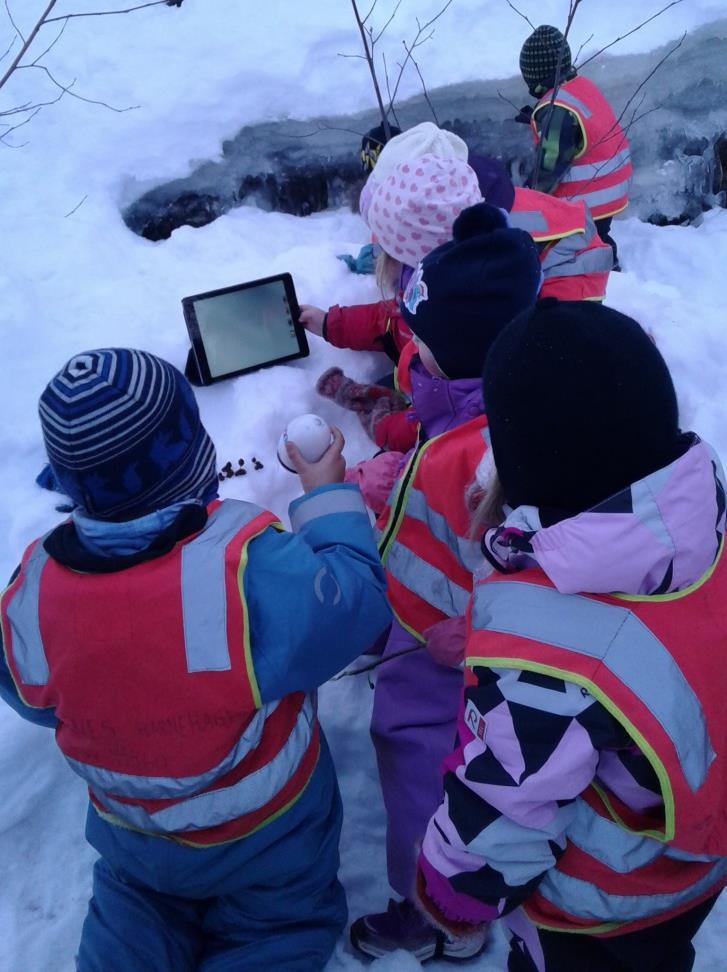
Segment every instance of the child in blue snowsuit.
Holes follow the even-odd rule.
[[[293,533],[285,533],[273,515],[247,502],[217,499],[216,457],[187,381],[174,367],[150,354],[124,348],[78,354],[52,379],[40,399],[40,417],[52,471],[76,507],[70,519],[31,544],[3,597],[0,695],[24,717],[55,729],[58,745],[72,768],[90,787],[86,837],[99,854],[78,957],[79,972],[230,972],[253,968],[308,972],[323,969],[346,922],[345,894],[337,879],[341,805],[333,764],[316,717],[315,689],[375,640],[389,623],[383,576],[365,508],[356,487],[344,484],[341,433],[318,463],[308,465],[293,446],[291,454],[307,493],[290,506]]]

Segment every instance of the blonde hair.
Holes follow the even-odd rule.
[[[500,524],[505,518],[504,507],[506,499],[494,462],[489,468],[483,481],[476,477],[465,490],[465,502],[470,515],[470,535],[472,539],[478,539],[489,529]]]
[[[403,264],[391,256],[382,249],[376,260],[375,270],[376,280],[383,298],[395,296]]]

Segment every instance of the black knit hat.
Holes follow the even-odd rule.
[[[361,144],[361,160],[364,171],[368,173],[372,171],[385,144],[392,138],[401,134],[401,129],[393,125],[389,124],[389,135],[387,139],[383,123],[371,129],[363,136]]]
[[[561,31],[550,25],[541,25],[527,38],[520,52],[520,70],[531,94],[535,97],[539,97],[555,86],[559,56],[562,52],[558,82],[568,80],[575,76],[576,72],[572,65],[570,48]]]
[[[561,302],[549,297],[513,320],[493,344],[484,369],[483,388],[494,459],[507,502],[513,506],[530,505],[575,513],[592,507],[634,482],[672,462],[685,450],[678,429],[678,407],[672,380],[666,364],[656,346],[635,320],[594,302]]]
[[[512,318],[535,303],[542,277],[537,249],[528,233],[508,227],[506,213],[484,202],[461,211],[453,225],[453,239],[430,252],[417,267],[408,284],[401,306],[403,317],[411,329],[428,347],[442,371],[450,378],[472,378],[481,375],[485,359],[493,340]]]

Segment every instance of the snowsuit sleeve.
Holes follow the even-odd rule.
[[[403,346],[411,336],[400,314],[397,301],[392,299],[370,304],[351,306],[334,305],[327,312],[324,335],[327,341],[337,347],[358,350],[370,350],[383,351],[396,361]]]
[[[536,154],[541,151],[538,173],[533,172],[528,184],[533,189],[548,193],[552,192],[560,182],[581,147],[580,143],[581,139],[580,128],[574,115],[564,107],[553,106],[550,122],[544,136],[541,132]],[[546,107],[539,112],[540,118],[545,118],[550,110]]]
[[[54,707],[40,708],[30,706],[23,702],[14,681],[9,668],[2,643],[2,637],[0,633],[0,697],[13,709],[26,720],[38,725],[54,729],[58,726]],[[13,574],[8,583],[12,583],[18,572],[19,567]]]
[[[357,486],[338,483],[311,491],[291,504],[290,512],[293,534],[269,529],[251,542],[244,583],[248,610],[253,661],[263,703],[274,700],[296,691],[312,691],[372,645],[392,621],[386,597],[386,583],[369,519]]]
[[[575,813],[575,798],[591,783],[597,771],[601,751],[626,747],[631,743],[622,726],[580,686],[548,676],[511,669],[476,668],[477,684],[465,689],[458,729],[459,747],[445,763],[444,801],[429,823],[419,861],[419,884],[422,903],[433,902],[435,912],[453,924],[480,924],[506,914],[525,901],[565,849],[566,833]]]

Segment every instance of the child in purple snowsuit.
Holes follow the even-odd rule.
[[[403,297],[402,311],[420,351],[410,365],[413,407],[422,429],[418,448],[407,469],[413,469],[425,442],[428,456],[445,456],[453,435],[463,435],[463,425],[484,414],[480,375],[491,342],[514,315],[533,305],[542,279],[537,251],[527,232],[508,228],[506,213],[483,202],[464,211],[453,224],[453,240],[435,249],[418,265]],[[442,796],[440,765],[453,746],[457,706],[462,684],[462,669],[439,663],[421,648],[420,640],[395,621],[378,671],[371,731],[376,750],[387,819],[387,860],[390,885],[404,900],[390,903],[387,912],[361,917],[351,928],[353,946],[374,958],[397,948],[408,948],[423,959],[442,953],[451,958],[468,958],[479,949],[450,940],[421,917],[413,905],[417,850],[429,818]],[[464,604],[448,613],[455,618],[441,622],[431,636],[446,643],[452,628],[459,627]],[[484,421],[470,432],[482,455],[485,450]],[[453,480],[446,485],[452,496],[461,497],[468,483]],[[464,544],[469,547],[469,570],[482,559],[476,544]],[[425,487],[415,477],[404,508]]]

